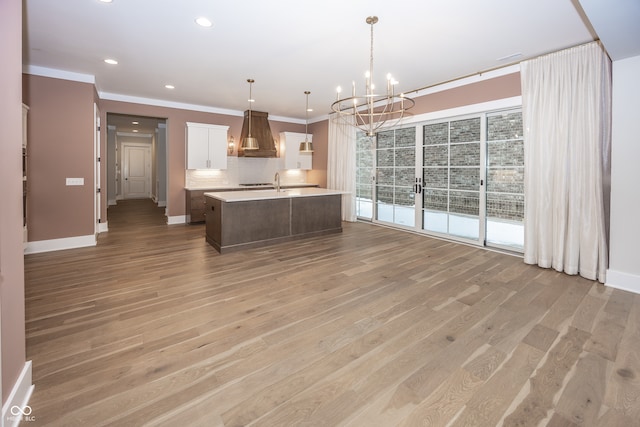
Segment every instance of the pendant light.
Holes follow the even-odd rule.
[[[252,79],[246,79],[250,86],[249,107],[248,136],[242,140],[241,148],[245,150],[259,150],[259,145],[257,139],[251,136],[251,132],[252,114],[251,105],[253,101],[252,96],[252,85],[255,81]]]
[[[308,103],[308,99],[310,92],[311,91],[305,91],[306,99],[306,107],[305,111],[306,113],[305,136],[305,141],[300,143],[299,150],[299,152],[306,153],[313,153],[313,147],[312,142],[308,141],[308,114],[309,110]]]

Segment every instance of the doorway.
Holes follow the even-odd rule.
[[[107,178],[102,190],[108,206],[114,206],[120,201],[127,199],[149,198],[158,207],[162,207],[166,215],[167,203],[168,173],[167,137],[166,118],[114,113],[107,113],[107,157],[106,162]]]

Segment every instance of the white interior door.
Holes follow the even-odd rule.
[[[146,198],[151,198],[151,146],[129,145],[124,145],[123,178],[124,182],[123,189],[125,199]]]

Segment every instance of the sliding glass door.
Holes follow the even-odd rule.
[[[358,133],[357,152],[357,214],[359,218],[479,245],[493,246],[520,252],[523,248],[524,174],[524,162],[521,112],[516,109],[420,123],[380,132],[373,139]]]

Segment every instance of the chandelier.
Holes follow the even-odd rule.
[[[365,94],[356,96],[356,86],[354,81],[352,85],[352,96],[340,99],[341,87],[337,89],[336,101],[331,106],[332,110],[347,123],[354,126],[370,137],[374,136],[379,128],[386,124],[390,126],[397,124],[415,104],[413,100],[401,94],[396,94],[394,88],[398,82],[389,74],[387,75],[386,94],[376,94],[373,79],[373,25],[378,22],[378,16],[370,16],[366,18],[366,23],[370,25],[371,37],[370,59],[369,68],[365,75]]]

